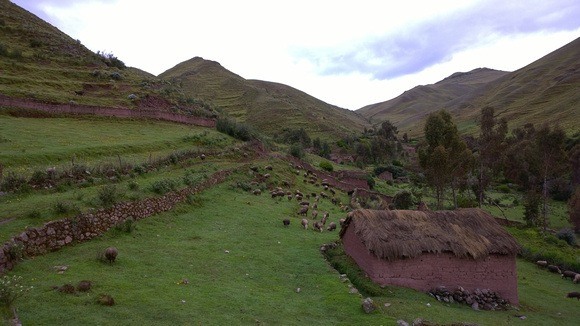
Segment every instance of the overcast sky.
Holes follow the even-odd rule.
[[[388,100],[415,86],[434,83],[456,72],[464,72],[481,67],[510,71],[516,70],[580,37],[580,0],[481,0],[416,0],[390,1],[262,0],[165,0],[161,1],[127,0],[11,0],[47,21],[92,50],[112,53],[128,65],[157,75],[185,60],[198,56],[218,62],[227,69],[247,79],[259,79],[287,84],[331,104],[350,109]]]

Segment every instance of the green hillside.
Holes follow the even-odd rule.
[[[201,104],[183,95],[178,88],[162,81],[148,73],[133,67],[126,67],[121,59],[110,53],[94,53],[86,48],[79,40],[75,40],[36,16],[9,1],[1,0],[0,8],[0,94],[21,98],[62,103],[72,103],[111,107],[140,108],[153,108],[163,110],[179,108],[202,108]]]
[[[441,109],[462,108],[488,83],[508,73],[505,72],[482,68],[464,73],[456,73],[435,84],[418,86],[393,99],[360,108],[357,112],[370,119],[374,124],[378,124],[385,120],[389,120],[397,125],[400,131],[406,132],[410,135],[416,136],[422,133],[423,125],[426,118],[430,113]]]
[[[323,138],[329,138],[358,132],[369,126],[365,118],[354,112],[328,104],[292,87],[278,83],[255,80],[248,80],[229,71],[216,62],[196,57],[179,64],[163,73],[159,77],[181,87],[185,93],[193,97],[202,99],[211,103],[239,121],[249,124],[270,135],[274,135],[284,128],[293,129],[304,128],[309,134]]]
[[[505,72],[486,69],[476,69],[467,73],[457,73],[435,84],[416,87],[391,100],[363,107],[357,111],[377,124],[385,120],[390,120],[403,130],[414,136],[421,136],[425,118],[429,113],[442,109],[449,111],[463,132],[469,133],[474,131],[482,107],[492,106],[499,117],[506,117],[511,128],[520,127],[527,123],[539,125],[545,122],[559,124],[568,132],[573,133],[580,128],[577,116],[580,109],[580,94],[577,90],[580,86],[580,38],[528,65],[514,72]]]

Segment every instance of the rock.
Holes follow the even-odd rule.
[[[362,307],[366,314],[371,313],[376,310],[376,306],[371,298],[365,298],[362,303]]]
[[[402,320],[397,320],[397,326],[409,326],[409,325],[406,321]]]
[[[301,288],[299,287],[297,288],[296,288],[295,292],[298,293],[302,292],[301,291]]]
[[[479,306],[478,302],[473,302],[473,304],[471,306],[472,309],[477,311],[479,310]]]
[[[350,295],[351,294],[356,294],[360,292],[354,287],[351,287],[349,290]]]
[[[86,292],[90,290],[92,286],[92,285],[91,281],[83,280],[82,281],[81,280],[77,286],[77,291],[82,292]]]
[[[417,318],[413,321],[412,326],[419,326],[424,325],[424,320],[421,318]]]

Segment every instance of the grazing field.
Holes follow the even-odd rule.
[[[298,201],[285,197],[272,198],[267,191],[279,186],[286,191],[300,191],[306,194],[321,192],[321,186],[304,182],[303,170],[297,173],[281,153],[257,154],[244,149],[244,144],[211,129],[145,121],[93,118],[66,118],[32,119],[0,115],[3,147],[15,155],[0,154],[6,170],[28,175],[51,166],[66,170],[73,155],[77,163],[90,168],[109,162],[131,162],[133,169],[110,178],[87,176],[83,182],[72,181],[45,189],[30,189],[0,196],[0,240],[4,243],[27,228],[39,226],[50,220],[73,217],[79,212],[110,205],[106,191],[112,192],[112,202],[139,200],[197,184],[215,172],[228,169],[236,171],[224,182],[189,198],[171,211],[113,228],[101,237],[37,257],[23,259],[7,276],[22,276],[22,285],[33,288],[14,302],[15,311],[24,325],[78,324],[97,325],[254,324],[267,325],[394,325],[399,318],[411,322],[417,318],[437,324],[472,323],[483,325],[575,325],[580,316],[577,300],[567,299],[566,294],[580,287],[522,259],[518,259],[519,308],[506,311],[476,311],[467,306],[441,303],[427,294],[408,289],[372,285],[350,259],[339,252],[327,261],[320,250],[320,246],[339,240],[338,231],[313,232],[311,210],[307,216],[311,224],[307,231],[301,227]],[[538,252],[561,252],[565,261],[577,259],[577,249],[560,250],[565,244],[557,238],[549,249],[540,236],[516,229],[510,229],[517,238],[531,240],[522,243]],[[332,223],[346,216],[340,205],[323,198],[318,203],[318,213],[329,211]],[[90,281],[93,287],[87,292],[64,293],[55,289],[69,284],[74,288],[80,281]],[[115,263],[104,263],[96,258],[108,246],[118,247],[119,254]],[[374,313],[366,314],[360,305],[364,297],[371,297],[378,308]],[[391,194],[410,186],[378,183],[377,187]],[[102,295],[110,295],[115,303],[112,307],[98,304]],[[184,150],[208,153],[207,157],[175,155]],[[336,199],[342,203],[349,203],[349,195],[338,190]],[[1,308],[2,320],[7,321],[13,313]],[[317,167],[321,160],[308,155],[309,162]],[[283,227],[283,218],[291,219],[288,227]],[[252,195],[254,189],[261,189],[262,195]],[[503,202],[513,199],[497,194]],[[513,212],[507,217],[517,219],[518,214]]]
[[[498,312],[474,311],[467,306],[440,303],[424,293],[402,288],[386,288],[373,298],[379,307],[379,311],[368,315],[360,308],[361,296],[349,293],[349,282],[342,283],[338,273],[323,258],[319,250],[321,244],[337,240],[337,232],[317,232],[301,229],[294,211],[297,204],[265,195],[255,196],[232,186],[232,181],[200,194],[193,205],[185,204],[174,211],[139,221],[131,233],[114,230],[95,240],[22,262],[10,273],[23,276],[26,284],[35,287],[17,302],[18,312],[24,324],[53,323],[114,325],[120,322],[124,324],[264,324],[391,325],[398,319],[411,321],[419,317],[437,323],[467,322],[485,325],[495,324],[506,325],[524,322],[533,325],[574,325],[580,316],[576,300],[565,299],[565,294],[579,286],[526,262],[518,261],[518,276],[521,307],[517,310]],[[64,294],[50,288],[68,283],[75,285],[82,280],[90,280],[94,286],[88,293]],[[96,261],[97,252],[112,245],[120,249],[116,263],[108,264]],[[100,306],[96,302],[100,294],[111,294],[116,303],[113,307]],[[330,210],[333,222],[343,215],[329,201],[320,205]],[[285,229],[280,220],[291,215],[291,225]],[[58,274],[53,267],[63,265],[69,266],[63,274]],[[527,316],[523,322],[516,316]]]

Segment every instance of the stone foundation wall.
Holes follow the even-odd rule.
[[[111,116],[123,118],[147,118],[208,127],[215,127],[217,120],[208,118],[189,116],[158,110],[118,108],[103,107],[87,105],[54,103],[20,98],[14,98],[0,94],[0,106],[21,108],[46,112],[56,114],[85,114],[101,116]]]
[[[233,171],[227,170],[217,172],[197,187],[191,188],[186,188],[155,198],[148,198],[140,201],[120,203],[108,208],[104,208],[80,214],[70,218],[48,222],[41,227],[29,228],[13,238],[0,247],[0,274],[12,269],[22,255],[27,256],[34,256],[57,250],[64,246],[89,240],[101,235],[114,226],[129,219],[137,220],[170,210],[177,204],[184,201],[188,195],[194,194],[224,181]]]

